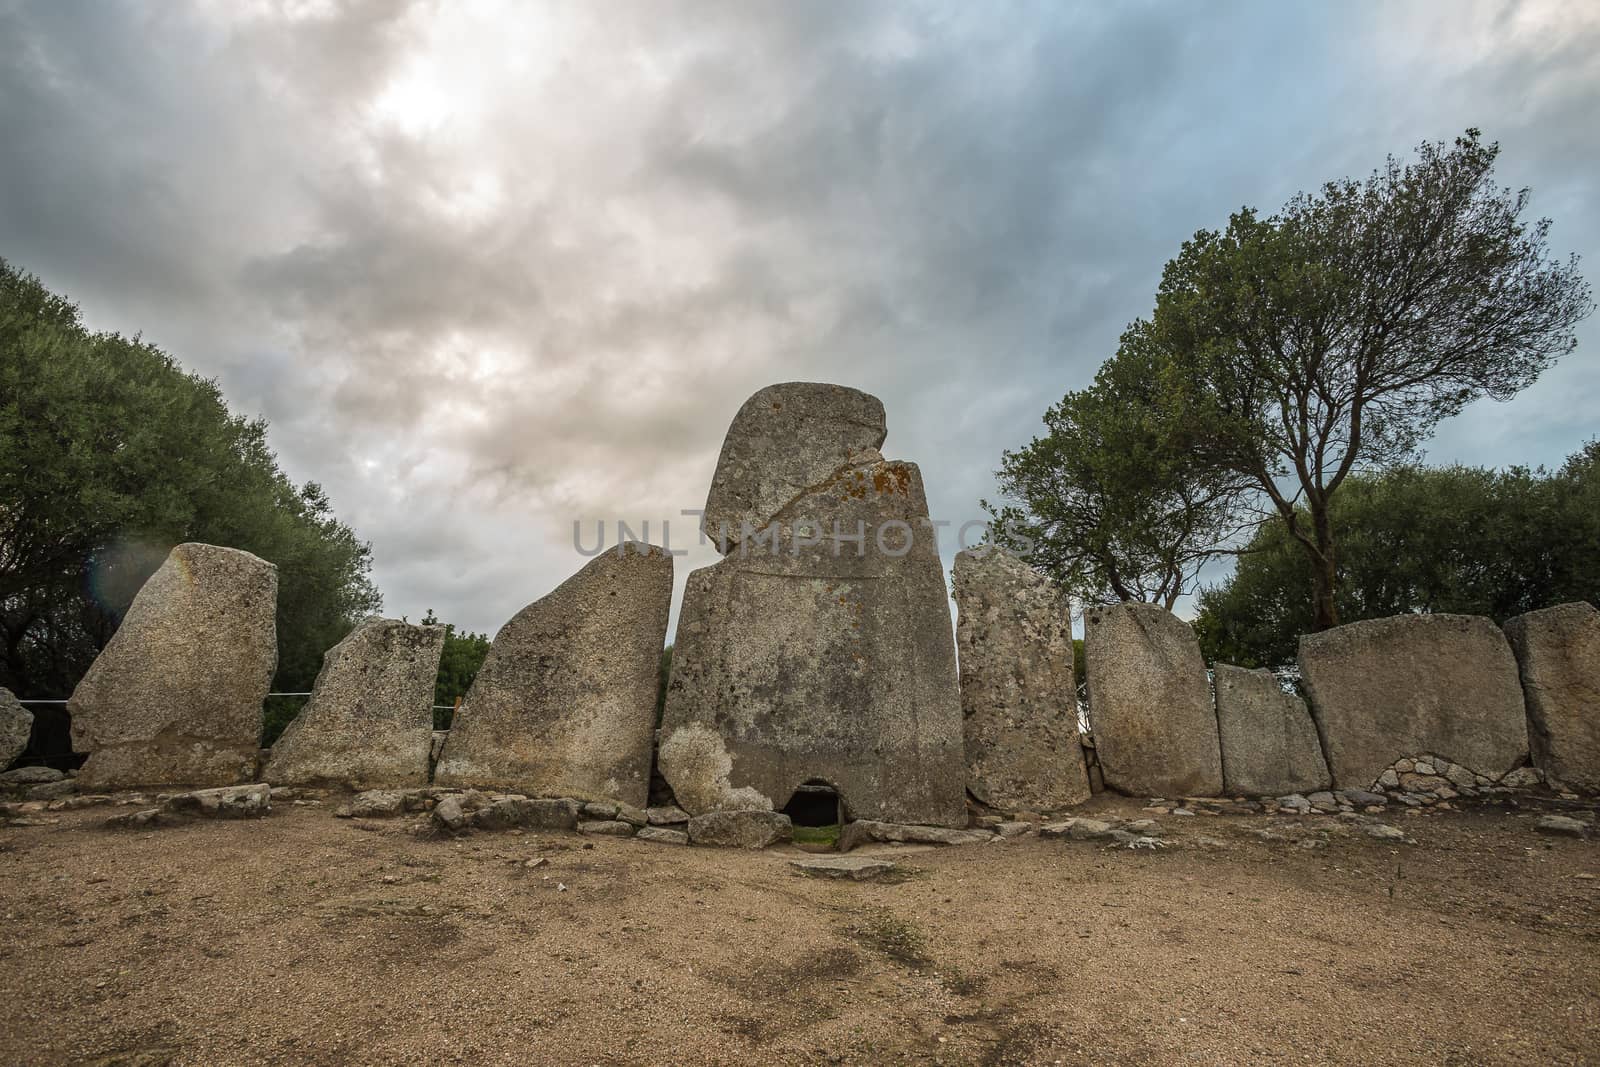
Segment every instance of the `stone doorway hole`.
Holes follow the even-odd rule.
[[[832,785],[819,779],[812,779],[798,786],[781,811],[791,819],[794,843],[801,848],[814,851],[830,851],[836,848],[840,829],[844,821],[845,810],[842,798]]]

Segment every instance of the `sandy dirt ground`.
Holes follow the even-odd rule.
[[[730,852],[561,833],[482,833],[456,840],[413,833],[417,820],[336,820],[326,809],[280,806],[261,822],[205,822],[141,832],[102,830],[109,808],[53,813],[54,825],[0,828],[6,936],[0,949],[0,1064],[774,1063],[1129,1064],[1342,1063],[1600,1063],[1600,842],[1535,835],[1530,814],[1464,812],[1395,819],[1418,843],[1379,843],[1328,817],[1163,817],[1160,827],[1175,847],[1153,853],[1034,837],[953,849],[877,848],[901,862],[898,881],[845,883],[804,878],[789,866],[797,851]],[[1136,817],[1135,803],[1098,803]]]

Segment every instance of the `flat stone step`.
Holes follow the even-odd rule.
[[[814,856],[790,861],[790,866],[805,876],[863,881],[878,878],[894,870],[897,866],[893,862],[862,856]]]

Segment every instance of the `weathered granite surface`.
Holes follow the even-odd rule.
[[[162,784],[225,785],[249,780],[255,773],[265,697],[276,666],[276,566],[244,551],[196,543],[178,544],[135,597],[118,630],[75,689],[68,704],[74,750],[90,753],[78,776],[84,789],[109,789]]]
[[[426,785],[428,781],[432,728],[432,703],[446,631],[443,626],[422,626],[391,619],[367,619],[327,653],[308,702],[273,747],[262,777],[273,783],[341,785],[353,789]]]
[[[16,698],[10,690],[0,687],[0,771],[4,771],[22,755],[29,743],[34,717]]]
[[[1298,656],[1302,679],[1335,785],[1367,789],[1400,758],[1422,754],[1439,756],[1496,779],[1520,764],[1528,754],[1528,733],[1517,664],[1505,635],[1490,619],[1473,616],[1435,614],[1401,616],[1357,622],[1301,637]]]
[[[1125,603],[1092,608],[1085,613],[1085,652],[1090,720],[1106,786],[1131,795],[1202,796],[1220,793],[1223,782],[1217,720],[1198,643],[1189,626],[1158,605]]]
[[[746,527],[758,532],[793,501],[827,481],[862,454],[876,452],[887,435],[884,407],[879,399],[854,389],[825,383],[793,382],[771,385],[752,395],[737,412],[724,441],[701,522],[710,539],[736,545],[744,539]]]
[[[1271,796],[1327,790],[1332,783],[1315,726],[1303,699],[1284,691],[1276,677],[1268,670],[1250,670],[1226,664],[1217,664],[1213,673],[1225,793],[1232,795]]]
[[[1579,601],[1525,614],[1507,621],[1504,628],[1517,659],[1526,702],[1532,760],[1553,786],[1583,793],[1600,793],[1600,613],[1593,605]]]
[[[954,826],[966,824],[960,706],[947,594],[919,471],[914,464],[883,460],[873,452],[850,459],[827,475],[785,475],[784,486],[814,478],[775,513],[773,538],[762,544],[741,543],[721,562],[690,574],[681,610],[658,755],[659,766],[680,805],[694,815],[721,809],[782,809],[799,785],[818,780],[837,789],[851,817]],[[759,437],[752,398],[729,433]],[[764,455],[764,451],[729,442],[723,456]],[[824,417],[816,435],[832,440],[837,420]],[[837,458],[858,441],[847,441],[826,455]],[[809,439],[805,423],[783,430]],[[862,441],[882,438],[875,428]]]
[[[987,545],[957,553],[953,576],[968,791],[980,802],[1004,810],[1055,811],[1084,802],[1091,794],[1079,733],[1070,604],[1054,583],[999,546]]]
[[[605,551],[549,595],[522,610],[500,630],[454,721],[434,771],[435,783],[448,786],[484,786],[543,796],[618,801],[643,809],[647,801],[658,676],[672,590],[672,559],[662,548],[627,541],[619,548]]]

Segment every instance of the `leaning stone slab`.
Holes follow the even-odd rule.
[[[957,640],[968,790],[979,802],[1001,810],[1055,811],[1089,800],[1091,792],[1079,736],[1070,604],[1053,582],[998,546],[986,545],[956,554],[952,586],[958,611]]]
[[[811,877],[860,881],[877,879],[894,871],[897,865],[893,862],[866,857],[838,856],[814,856],[790,861],[790,866],[799,874]]]
[[[681,608],[657,761],[679,805],[694,816],[717,810],[780,810],[802,785],[822,782],[836,790],[851,817],[958,826],[966,823],[961,711],[946,589],[919,471],[913,464],[875,459],[842,468],[798,496],[776,516],[771,540],[759,549],[746,544],[718,563],[690,574]]]
[[[1368,789],[1398,760],[1421,752],[1439,756],[1496,779],[1522,763],[1528,751],[1528,736],[1517,666],[1506,637],[1489,619],[1472,616],[1437,614],[1400,616],[1349,624],[1300,638],[1298,659],[1302,678],[1335,785]]]
[[[790,840],[792,835],[792,825],[788,816],[770,811],[716,811],[691,818],[688,824],[688,837],[693,844],[703,846],[759,849]]]
[[[1124,603],[1093,608],[1085,613],[1085,655],[1091,720],[1098,757],[1107,787],[1135,796],[1203,796],[1221,793],[1223,782],[1217,720],[1198,643],[1190,627],[1165,609],[1152,604]]]
[[[632,541],[603,553],[550,594],[521,611],[500,630],[455,719],[433,775],[437,784],[497,787],[546,796],[619,801],[641,809],[647,804],[659,669],[672,591],[672,559],[662,548]]]
[[[90,754],[80,773],[85,789],[112,789],[161,784],[222,785],[250,780],[256,767],[264,699],[276,666],[276,566],[246,552],[196,543],[179,544],[140,590],[114,636],[79,683],[68,703],[73,749]]]
[[[270,786],[264,783],[199,790],[178,794],[167,799],[162,809],[165,814],[208,818],[231,819],[255,818],[267,815],[271,811]]]
[[[1225,793],[1229,795],[1270,796],[1327,790],[1332,784],[1314,722],[1302,699],[1284,691],[1277,678],[1268,670],[1251,670],[1220,663],[1214,668],[1214,684]]]
[[[1600,610],[1583,602],[1560,605],[1509,619],[1504,628],[1517,659],[1526,702],[1532,762],[1556,788],[1583,793],[1600,793]]]
[[[432,702],[445,635],[444,627],[415,625],[392,619],[370,619],[361,624],[326,654],[308,702],[273,747],[262,778],[275,783],[342,786],[355,789],[427,785],[432,728]]]
[[[993,839],[993,834],[980,830],[953,829],[948,827],[889,823],[875,820],[857,820],[844,825],[839,836],[838,847],[841,852],[847,852],[855,848],[872,842],[947,845],[981,844]]]
[[[629,837],[634,836],[637,828],[630,823],[619,820],[580,820],[576,828],[579,833],[590,835]]]
[[[25,709],[10,690],[0,687],[0,772],[10,767],[26,750],[33,726],[33,715]]]
[[[723,443],[702,519],[702,527],[715,543],[731,546],[741,543],[750,531],[761,531],[792,502],[833,477],[837,471],[881,447],[887,433],[884,407],[879,399],[851,388],[821,383],[797,382],[772,385],[753,394],[737,412]]]

